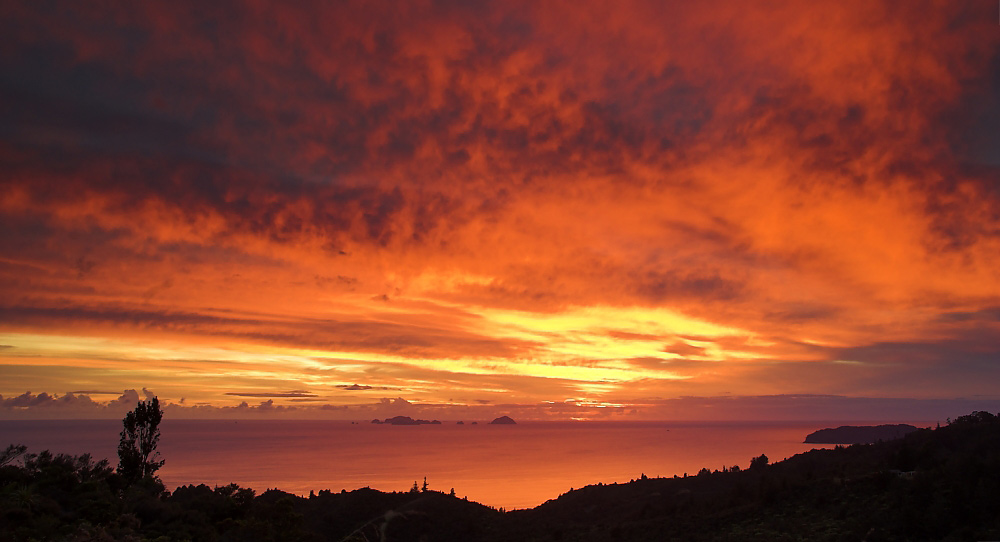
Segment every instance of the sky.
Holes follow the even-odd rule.
[[[453,420],[508,414],[520,419],[937,419],[1000,406],[1000,19],[996,1],[801,1],[275,2],[5,2],[0,9],[0,274],[0,418],[114,417],[155,394],[172,417],[274,417],[361,419],[403,414]]]

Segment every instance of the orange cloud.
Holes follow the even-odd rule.
[[[359,3],[132,6],[126,9],[13,7],[0,25],[11,44],[0,52],[4,124],[0,129],[0,220],[7,235],[0,241],[0,393],[16,397],[28,390],[129,389],[149,385],[174,398],[236,408],[238,392],[293,407],[288,390],[306,390],[335,407],[357,404],[355,384],[395,390],[416,404],[476,405],[479,399],[521,404],[639,405],[641,398],[689,395],[831,394],[923,398],[993,393],[980,384],[996,378],[996,309],[1000,304],[996,133],[999,43],[993,6],[930,2],[774,2],[753,6],[721,0],[696,4],[648,2],[377,6]]]

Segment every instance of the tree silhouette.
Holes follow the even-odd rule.
[[[15,461],[19,457],[25,454],[27,447],[24,445],[17,445],[11,444],[4,451],[0,452],[0,468]]]
[[[163,465],[164,461],[158,459],[159,454],[156,449],[160,435],[159,424],[162,419],[163,413],[159,406],[157,396],[148,401],[140,401],[134,410],[127,413],[123,420],[123,429],[120,435],[120,440],[118,449],[119,461],[117,472],[125,478],[128,483],[134,483],[148,476],[152,477],[157,470]]]

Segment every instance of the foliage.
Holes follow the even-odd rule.
[[[752,459],[749,466],[750,469],[759,469],[767,466],[769,462],[769,458],[764,454],[759,456]]]
[[[158,398],[154,397],[150,400],[139,402],[135,409],[125,415],[118,448],[119,463],[116,471],[129,483],[135,483],[144,478],[154,476],[156,471],[164,464],[164,460],[158,460],[159,455],[156,449],[160,436],[159,426],[164,412],[159,407]]]
[[[10,464],[21,456],[27,451],[27,447],[23,445],[18,445],[10,444],[4,451],[0,452],[0,467]]]
[[[936,430],[918,430],[900,439],[873,444],[813,450],[771,465],[759,457],[751,460],[752,468],[711,473],[690,477],[646,480],[581,488],[533,509],[505,515],[502,529],[486,540],[569,540],[584,541],[629,540],[639,541],[668,540],[714,541],[723,540],[872,540],[1000,540],[1000,519],[995,510],[1000,495],[1000,418],[988,413],[972,413]]]

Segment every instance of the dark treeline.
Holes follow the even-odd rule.
[[[530,541],[679,540],[863,540],[872,541],[933,540],[1000,540],[1000,417],[977,411],[935,430],[921,429],[899,440],[811,451],[771,465],[762,455],[743,468],[727,466],[685,477],[636,479],[629,483],[589,486],[569,492],[534,509],[505,512],[416,485],[410,492],[387,493],[365,488],[349,492],[322,491],[304,498],[273,489],[257,495],[253,490],[236,486],[185,485],[169,493],[152,472],[140,477],[89,457],[32,453],[13,445],[0,455],[0,540],[110,540],[135,541],[212,540],[401,541],[432,540]],[[154,454],[142,459],[150,465],[159,465]]]

